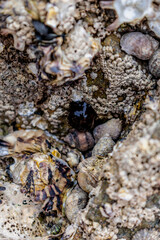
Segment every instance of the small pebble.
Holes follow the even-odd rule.
[[[114,118],[110,120],[103,124],[99,125],[94,129],[93,133],[95,140],[96,143],[101,137],[107,133],[110,135],[113,140],[116,140],[119,136],[121,132],[122,128],[122,124],[120,120],[118,119],[114,119]]]
[[[156,78],[160,78],[160,49],[158,49],[153,55],[149,62],[149,69],[152,75],[153,74]]]
[[[99,156],[106,157],[108,154],[109,153],[111,152],[115,144],[115,143],[112,139],[108,133],[107,133],[102,137],[101,137],[94,147],[92,151],[92,156]]]
[[[140,32],[130,32],[132,33],[127,33],[123,35],[120,41],[120,43],[122,50],[126,52],[127,54],[132,55],[138,58],[143,60],[147,60],[150,59],[154,52],[158,49],[159,45],[159,42],[149,35],[148,34],[144,34]]]

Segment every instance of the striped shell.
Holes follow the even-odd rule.
[[[64,196],[68,191],[74,185],[75,181],[75,174],[74,172],[65,161],[61,159],[61,155],[54,145],[57,141],[55,139],[52,144],[48,141],[49,137],[47,137],[43,131],[39,130],[20,130],[7,135],[4,139],[0,140],[0,156],[11,157],[16,161],[9,168],[8,172],[14,183],[22,185],[22,192],[29,193],[33,197],[35,201],[43,203],[42,209],[46,212],[51,211],[57,217],[57,213],[62,210],[63,200]],[[61,142],[62,148],[64,148],[63,144]]]
[[[22,184],[24,193],[29,193],[34,196],[35,201],[39,202],[43,202],[43,210],[47,212],[51,210],[57,215],[58,211],[62,210],[63,198],[67,190],[74,185],[75,174],[65,161],[42,153],[34,153],[36,154],[26,155],[20,160],[16,161],[17,162],[10,167],[10,172],[14,182],[18,184]]]
[[[79,150],[83,152],[87,151],[92,148],[93,148],[94,144],[94,140],[91,134],[92,133],[86,132],[80,132],[76,130],[70,130],[72,131],[68,134],[67,135],[64,139],[64,141],[68,143],[71,147],[75,147]]]

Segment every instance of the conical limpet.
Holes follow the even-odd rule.
[[[146,60],[150,59],[154,52],[158,49],[159,43],[159,42],[150,36],[151,35],[140,33],[142,32],[130,32],[132,33],[127,33],[122,36],[120,43],[122,50],[126,52],[128,54],[135,56],[140,59],[145,60]]]

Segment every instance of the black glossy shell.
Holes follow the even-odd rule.
[[[94,126],[94,122],[97,116],[97,115],[95,111],[90,104],[87,103],[82,101],[74,101],[70,103],[69,115],[68,120],[69,118],[69,124],[74,128],[79,131],[84,131],[92,129]]]

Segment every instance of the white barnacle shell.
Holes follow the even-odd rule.
[[[72,28],[72,24],[73,24],[75,20],[74,19],[76,3],[76,0],[53,0],[52,2],[47,4],[46,6],[47,14],[46,21],[46,25],[50,26],[56,33],[61,32],[67,32]],[[60,25],[62,27],[58,28],[56,27]]]
[[[57,49],[53,49],[54,53],[54,60],[51,59],[51,54],[52,52],[50,48],[43,49],[44,55],[40,61],[41,69],[45,72],[57,77],[53,80],[53,85],[61,85],[69,80],[70,81],[76,80],[77,79],[83,75],[85,70],[90,66],[91,61],[96,54],[99,50],[100,49],[100,45],[99,40],[93,38],[80,24],[81,23],[77,23],[77,24],[74,29],[74,30],[69,33],[66,40],[66,43],[61,46],[60,45],[55,48]],[[45,73],[44,76],[45,78]]]
[[[112,30],[118,27],[123,23],[132,22],[136,22],[142,19],[153,11],[152,6],[152,0],[140,0],[142,1],[136,0],[116,0],[114,1],[101,1],[100,4],[102,8],[110,9],[114,9],[116,12],[118,16],[116,20],[108,27],[108,30]]]
[[[38,108],[34,107],[34,103],[32,102],[26,102],[25,104],[21,104],[19,105],[18,114],[21,116],[30,116],[30,115],[34,114],[34,113],[37,109]]]
[[[125,188],[121,188],[118,193],[118,198],[122,200],[129,201],[133,198],[133,195],[126,189]]]
[[[145,239],[150,240],[160,240],[160,233],[157,231],[153,229],[149,230],[148,229],[144,229],[139,231],[133,236],[133,240],[147,240]]]

